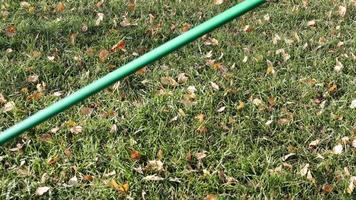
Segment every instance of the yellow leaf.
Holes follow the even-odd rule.
[[[123,193],[127,193],[129,189],[129,184],[127,183],[122,184],[118,184],[113,178],[108,184],[108,186],[118,191],[119,192]]]

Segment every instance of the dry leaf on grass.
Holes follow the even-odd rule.
[[[6,103],[3,108],[4,113],[5,112],[8,112],[14,109],[15,107],[15,103],[11,101],[7,103]]]
[[[50,187],[48,187],[44,186],[46,187],[41,187],[37,188],[35,193],[37,196],[41,196],[48,192],[50,189]]]
[[[352,100],[350,107],[352,109],[356,109],[356,99]]]
[[[162,77],[161,79],[161,83],[166,86],[172,86],[174,87],[178,85],[178,83],[171,77]]]
[[[164,171],[163,164],[163,162],[159,160],[151,160],[149,161],[148,162],[148,163],[145,168],[145,171],[154,172],[159,172]]]
[[[150,175],[145,177],[144,176],[143,180],[150,181],[161,181],[165,179],[156,175]]]
[[[100,25],[103,20],[105,15],[102,13],[97,13],[97,18],[95,22],[95,25],[98,26]]]
[[[83,131],[83,127],[81,126],[75,126],[71,128],[70,127],[70,132],[74,134],[78,134],[82,132]]]
[[[119,184],[113,179],[108,182],[108,186],[116,190],[121,193],[125,193],[124,194],[128,193],[129,189],[129,185],[128,183],[120,184]]]
[[[225,2],[224,1],[224,0],[214,0],[214,4],[216,5],[220,5]]]
[[[110,53],[108,50],[104,49],[102,49],[99,53],[99,59],[101,62],[105,62],[107,59]]]
[[[333,147],[333,153],[336,154],[341,154],[343,151],[343,146],[340,144],[339,144]]]

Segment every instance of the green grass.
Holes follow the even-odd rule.
[[[50,190],[41,197],[45,199],[141,199],[143,194],[147,199],[204,199],[209,193],[221,199],[355,199],[355,190],[351,195],[346,192],[350,177],[343,171],[346,166],[353,177],[356,173],[356,161],[355,150],[345,143],[342,154],[334,155],[331,150],[346,136],[351,138],[355,135],[356,119],[356,110],[350,108],[351,101],[356,98],[356,68],[353,56],[356,52],[356,5],[351,1],[323,1],[309,1],[308,7],[303,7],[302,1],[283,1],[267,4],[208,35],[220,41],[218,46],[208,46],[199,40],[147,67],[145,74],[136,74],[122,80],[119,90],[108,89],[31,130],[0,148],[0,199],[21,199],[40,198],[34,193],[38,187],[49,186]],[[53,12],[58,1],[28,1],[33,7],[33,12],[19,6],[19,1],[3,0],[0,4],[0,91],[8,102],[15,102],[15,109],[5,113],[0,104],[0,131],[60,99],[51,94],[61,90],[64,96],[71,93],[135,58],[134,53],[141,54],[180,34],[185,23],[196,25],[232,6],[234,2],[228,1],[219,6],[210,1],[172,1],[138,0],[136,10],[129,12],[126,1],[117,0],[105,1],[102,7],[95,7],[97,1],[79,0],[65,0],[65,9],[63,13]],[[105,62],[100,62],[98,54],[101,49],[109,49],[121,39],[126,41],[126,52],[120,51],[111,54]],[[35,92],[37,83],[29,83],[26,78],[35,74],[39,76],[39,83],[45,83],[44,96],[37,100],[28,100],[28,96]],[[145,170],[143,175],[133,169],[147,166],[148,161],[158,159],[157,154],[161,150],[164,171]],[[162,85],[161,78],[168,76],[175,78],[181,73],[186,73],[188,81],[175,87]],[[183,105],[182,100],[189,86],[196,86],[196,104],[191,106]],[[129,189],[126,194],[115,190],[105,183],[113,178],[118,183],[129,183]],[[211,51],[216,62],[224,66],[225,72],[221,72],[206,64],[208,59],[204,56]],[[284,163],[282,157],[290,153],[297,154],[284,162],[292,165],[292,169],[283,168],[281,172],[273,173],[269,172]],[[301,176],[300,171],[307,163],[315,182]],[[124,14],[138,26],[120,27]],[[5,36],[6,28],[14,24],[17,29],[15,37]],[[283,48],[291,56],[287,62],[274,52]],[[74,187],[64,187],[72,176],[78,177],[78,185]],[[83,127],[82,133],[74,134],[69,131],[74,123]],[[268,59],[274,64],[275,75],[266,74]],[[96,15],[100,12],[106,14],[100,26],[95,26]],[[236,184],[225,184],[221,174],[237,179]],[[345,66],[340,74],[335,72],[336,57]],[[154,174],[165,179],[161,181],[148,181],[143,178]],[[134,150],[141,152],[140,160],[132,160],[129,153]],[[347,13],[343,18],[337,13],[340,5],[347,6]],[[199,162],[194,154],[204,151],[208,155]],[[309,142],[320,139],[320,144],[314,149],[309,149]],[[327,194],[322,188],[324,184],[332,184],[333,191]],[[93,108],[93,113],[89,117],[82,113],[83,108]],[[283,39],[274,45],[272,40],[276,33]],[[69,41],[71,33],[78,33],[74,44]],[[82,179],[87,174],[95,178],[90,183]],[[316,27],[307,27],[309,20],[316,20]],[[218,83],[220,90],[213,90],[210,82]],[[195,117],[200,114],[206,115],[204,121],[200,122]],[[258,98],[264,103],[258,107],[252,102]],[[18,144],[24,144],[19,151],[10,151]],[[61,127],[57,133],[48,133],[53,127]],[[85,52],[91,47],[95,52],[93,57]],[[337,85],[336,91],[328,92],[332,83]],[[110,129],[115,123],[118,132],[111,134]],[[236,109],[241,100],[245,105],[243,109]],[[246,24],[252,28],[251,32],[243,31]],[[266,13],[271,17],[269,23],[263,19]],[[84,23],[88,28],[87,32],[80,31]],[[171,182],[170,178],[178,178],[181,183]],[[117,172],[108,178],[104,175],[113,171]],[[155,17],[152,23],[149,22],[149,13]],[[316,98],[327,102],[320,104],[316,103]],[[285,39],[293,40],[293,44],[286,44]],[[37,57],[32,56],[35,51],[42,53]],[[166,95],[157,95],[161,88]],[[216,111],[223,106],[227,108],[222,112]],[[272,96],[276,99],[275,104],[269,100]],[[51,166],[48,161],[58,158]],[[313,79],[317,81],[312,84],[305,83]],[[54,61],[49,61],[48,56],[54,56]],[[270,125],[266,125],[267,120],[274,120]],[[344,42],[343,46],[337,47],[338,42]],[[14,52],[5,53],[10,47]],[[3,16],[6,11],[10,12],[7,17]],[[178,115],[177,121],[170,120]],[[243,62],[245,55],[249,60]],[[317,158],[319,153],[324,159]],[[80,63],[75,57],[81,57]]]

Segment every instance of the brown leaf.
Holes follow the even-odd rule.
[[[204,200],[217,200],[217,197],[215,195],[211,194],[210,194],[206,196]]]
[[[63,2],[60,2],[56,5],[55,12],[60,13],[64,11],[65,10],[65,6]]]
[[[329,83],[328,87],[328,91],[330,94],[334,94],[337,90],[337,86],[336,83]]]
[[[48,133],[45,133],[40,135],[40,140],[44,142],[47,142],[52,140],[52,135]]]
[[[109,55],[109,51],[105,49],[102,49],[99,53],[99,59],[101,62],[105,62],[107,59]]]
[[[68,157],[71,157],[72,153],[71,148],[69,147],[64,150],[64,154]]]
[[[194,118],[197,119],[199,123],[203,123],[205,120],[205,115],[201,113],[199,114]]]
[[[42,92],[35,91],[35,92],[28,96],[27,99],[29,101],[37,101],[41,99],[44,95]]]
[[[245,107],[245,103],[244,102],[240,100],[239,103],[236,108],[238,111],[243,109]]]
[[[7,101],[3,95],[4,94],[0,93],[0,105],[3,104],[5,104]]]
[[[15,26],[14,25],[10,25],[6,27],[5,31],[5,35],[8,37],[14,37],[16,34],[17,30]]]
[[[101,0],[97,2],[96,5],[97,8],[101,8],[104,4],[105,0]]]
[[[172,87],[178,86],[178,83],[171,77],[162,77],[161,79],[161,83],[166,86],[174,86]]]
[[[190,30],[189,29],[193,26],[192,25],[188,23],[184,23],[182,28],[182,32],[186,32]]]
[[[131,12],[135,11],[136,7],[136,0],[129,0],[128,5],[128,10]]]
[[[37,75],[32,75],[27,78],[27,82],[31,83],[35,83],[39,81],[39,76]]]
[[[57,155],[56,155],[52,157],[47,161],[47,164],[52,165],[52,166],[56,164],[60,159],[61,158]]]
[[[141,155],[138,151],[134,150],[133,149],[130,153],[131,159],[134,160],[139,160],[141,156]]]
[[[118,50],[124,50],[125,48],[126,42],[124,40],[120,40],[118,43],[113,46],[112,46],[111,50],[112,52],[116,52]]]
[[[163,150],[161,149],[159,149],[156,156],[158,160],[162,160],[163,158]]]
[[[330,184],[324,184],[322,187],[322,189],[324,193],[328,193],[332,192],[333,188],[334,187]]]
[[[84,181],[90,182],[94,180],[94,176],[90,175],[84,175],[83,178]]]

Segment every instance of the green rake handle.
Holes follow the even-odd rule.
[[[246,0],[242,2],[196,27],[181,35],[171,40],[123,66],[90,84],[70,95],[42,110],[34,114],[26,119],[7,129],[0,133],[0,146],[11,139],[17,137],[26,131],[47,120],[89,97],[108,87],[118,81],[142,68],[147,65],[165,56],[178,49],[195,40],[219,27],[227,23],[266,2],[265,0]]]

